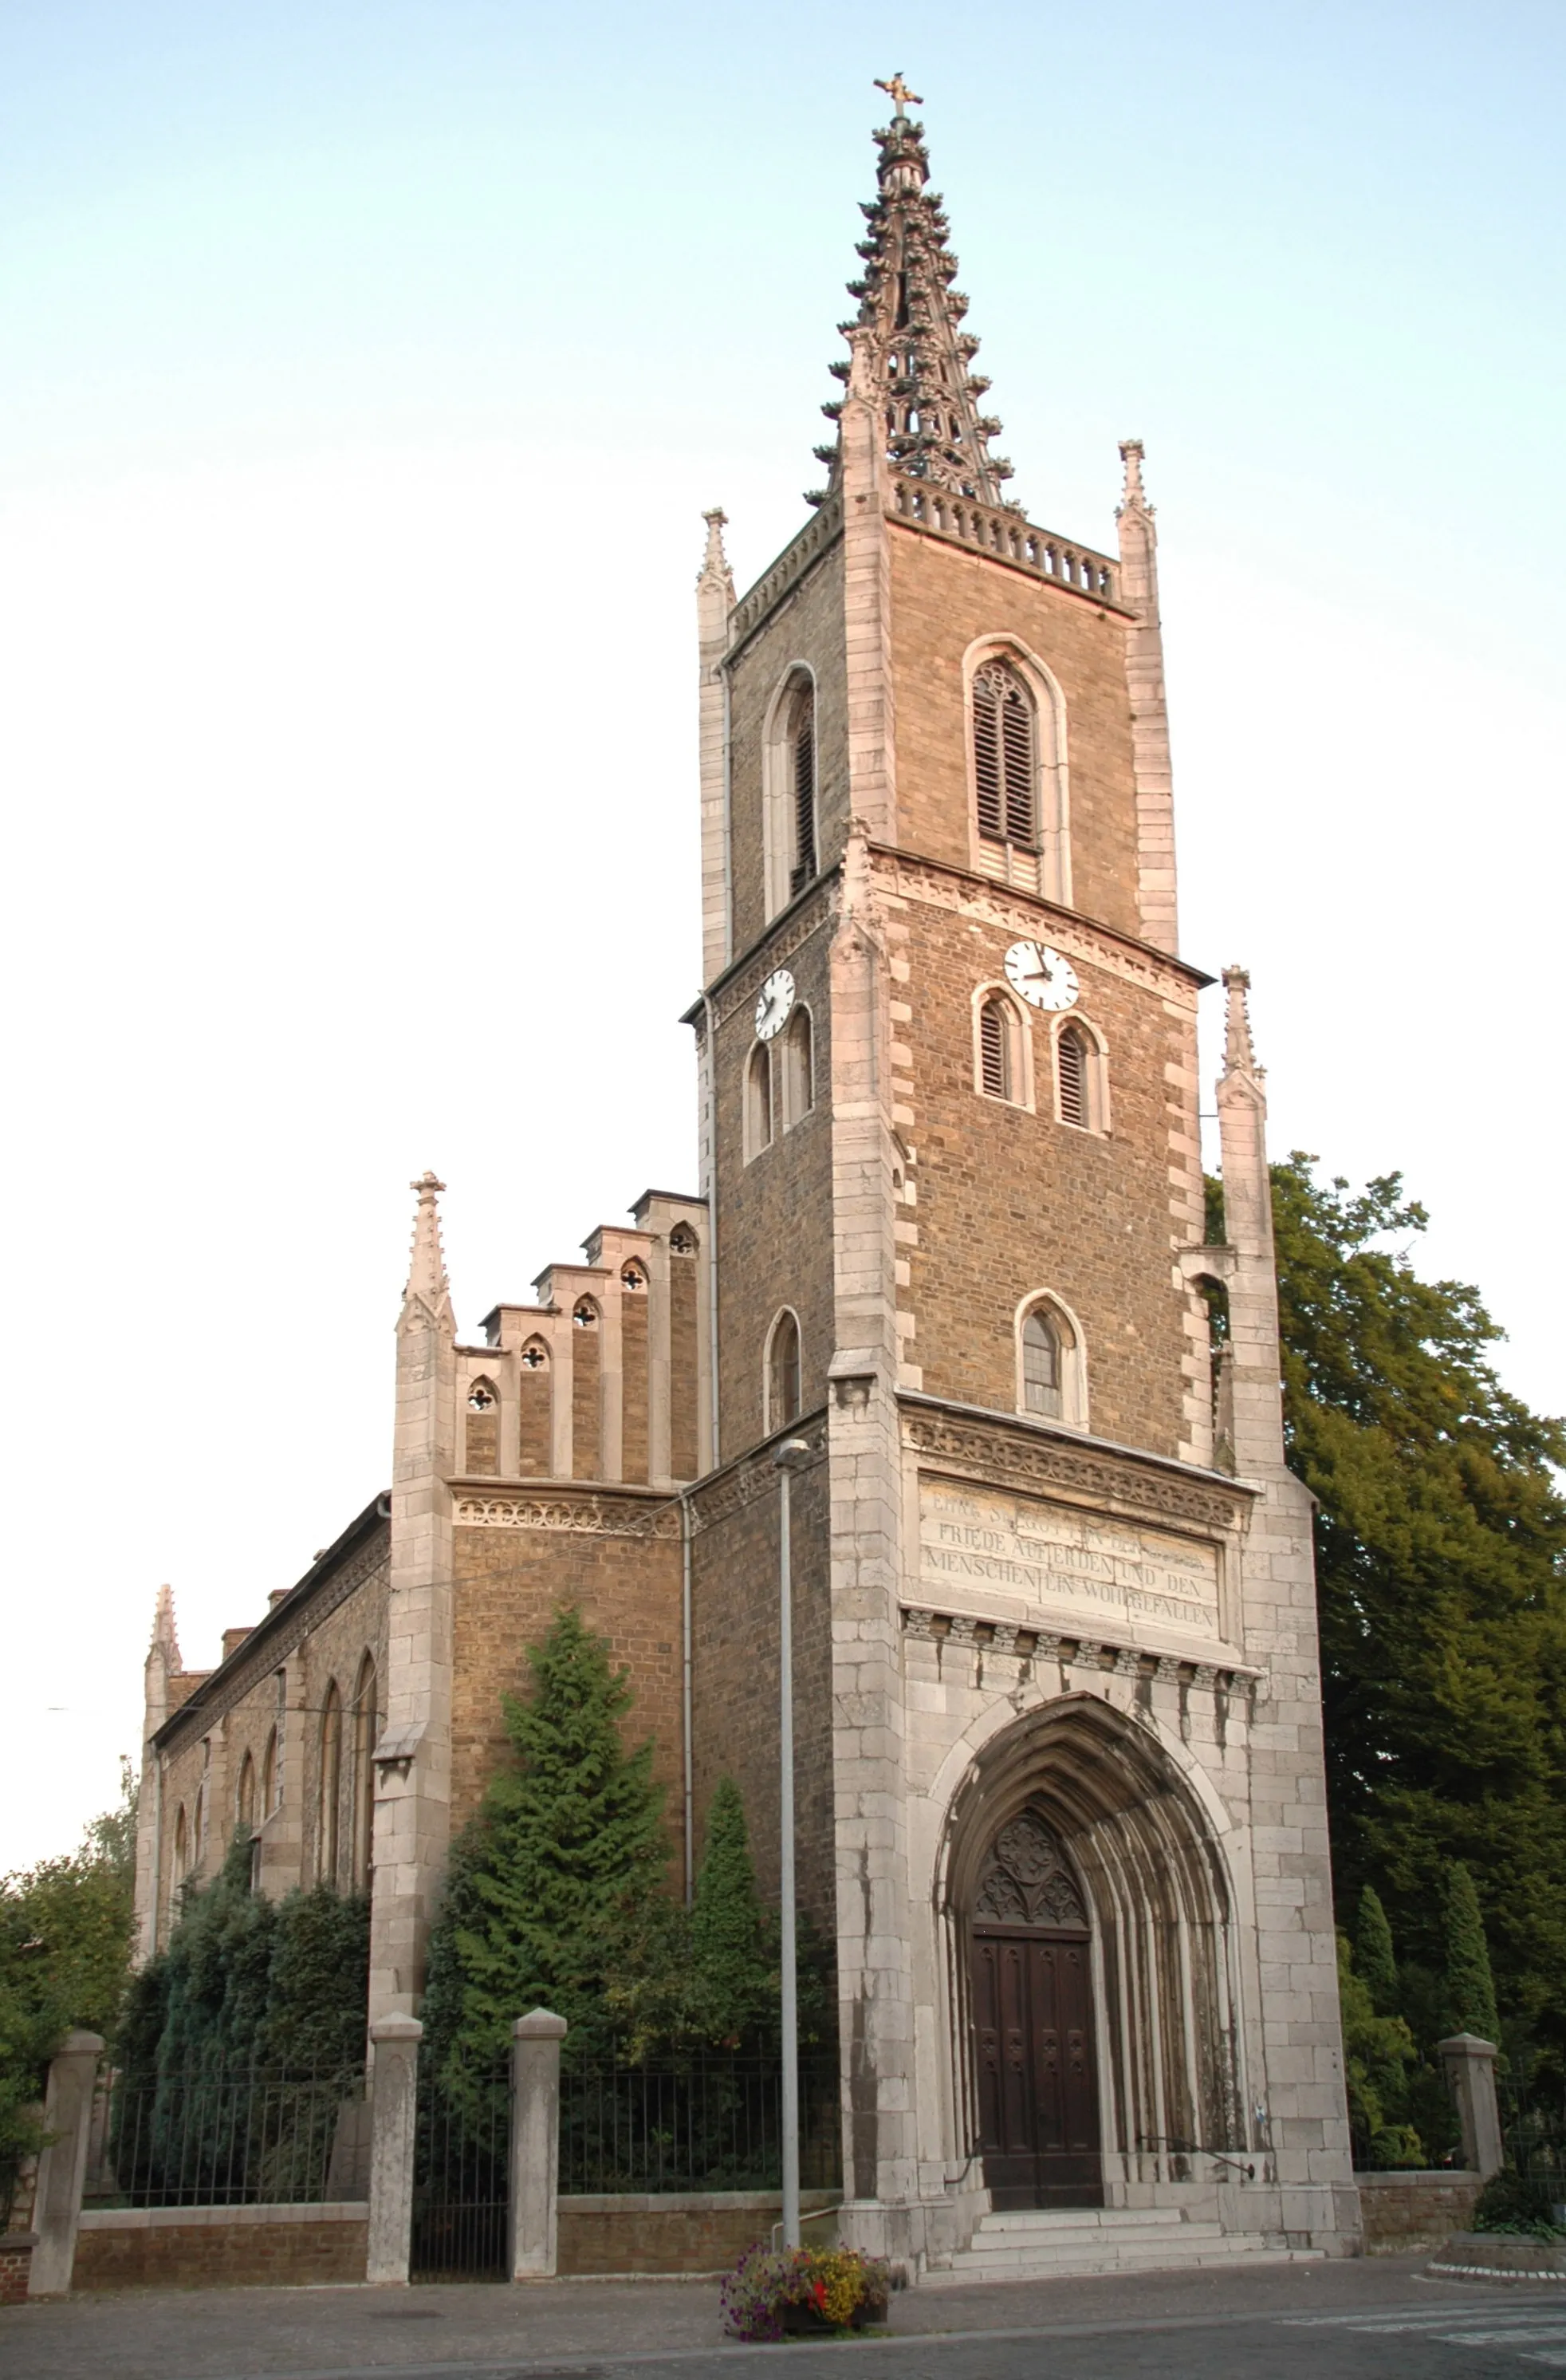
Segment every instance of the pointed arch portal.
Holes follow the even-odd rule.
[[[1106,2183],[1184,2177],[1194,2151],[1242,2147],[1235,1937],[1227,1868],[1208,1812],[1150,1727],[1091,1694],[1068,1694],[1007,1726],[978,1751],[952,1803],[937,1899],[947,1944],[956,2112],[966,2152],[979,2155],[997,2207],[1103,2203]]]

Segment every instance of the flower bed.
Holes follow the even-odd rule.
[[[721,2302],[725,2328],[732,2337],[749,2341],[774,2341],[788,2334],[812,2330],[836,2332],[858,2329],[867,2322],[885,2319],[890,2291],[890,2267],[886,2261],[841,2249],[773,2252],[759,2243],[746,2252],[722,2285]]]

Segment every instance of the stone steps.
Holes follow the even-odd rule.
[[[1066,2209],[1005,2211],[982,2217],[969,2247],[933,2261],[920,2277],[920,2287],[953,2287],[990,2280],[1016,2280],[1107,2273],[1298,2261],[1299,2252],[1270,2245],[1260,2233],[1226,2233],[1216,2219],[1187,2219],[1167,2209]]]

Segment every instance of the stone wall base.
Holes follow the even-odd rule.
[[[88,2209],[80,2218],[72,2286],[75,2293],[149,2287],[174,2288],[363,2282],[366,2275],[368,2209],[362,2202],[319,2204],[208,2208]]]
[[[730,2270],[748,2246],[769,2239],[782,2214],[781,2195],[773,2192],[713,2192],[706,2193],[562,2196],[558,2201],[558,2274],[563,2277],[626,2274],[712,2274]],[[827,2246],[835,2236],[835,2192],[801,2192],[804,2237],[807,2244]]]
[[[1356,2172],[1366,2255],[1389,2255],[1439,2248],[1450,2234],[1467,2228],[1482,2185],[1479,2174],[1460,2170],[1431,2170]]]

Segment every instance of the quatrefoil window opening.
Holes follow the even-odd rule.
[[[482,1415],[492,1410],[496,1402],[495,1395],[484,1382],[479,1382],[471,1389],[467,1400],[468,1410]]]
[[[575,1309],[573,1318],[576,1327],[586,1329],[594,1327],[599,1318],[596,1307],[589,1300],[584,1300]]]
[[[521,1364],[531,1371],[535,1371],[542,1367],[547,1360],[544,1349],[537,1343],[531,1343],[521,1350],[520,1360]]]

